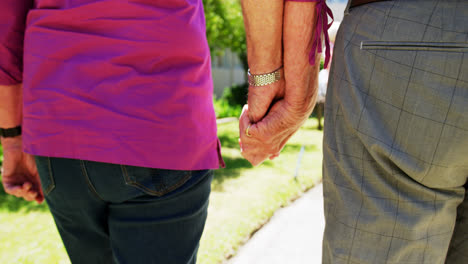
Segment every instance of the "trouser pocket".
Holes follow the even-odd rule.
[[[141,167],[123,165],[121,166],[124,178],[126,184],[139,189],[147,194],[157,196],[162,196],[175,190],[189,180],[192,175],[192,171],[180,170],[174,170],[160,169]]]
[[[420,51],[432,51],[455,52],[468,52],[468,43],[464,42],[423,42],[401,41],[361,41],[361,50],[383,50]]]

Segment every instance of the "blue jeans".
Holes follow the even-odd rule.
[[[206,221],[211,179],[213,175],[212,170],[194,171],[179,171],[147,168],[69,159],[42,157],[37,156],[36,160],[46,200],[72,263],[133,263],[190,264],[195,263],[200,238]]]

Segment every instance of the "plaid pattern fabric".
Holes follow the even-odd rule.
[[[324,140],[324,199],[326,223],[323,245],[323,263],[373,263],[431,263],[468,263],[468,200],[465,196],[468,173],[468,0],[394,0],[374,3],[352,8],[345,16],[337,36],[326,101]]]

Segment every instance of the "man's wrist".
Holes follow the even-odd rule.
[[[312,112],[314,108],[315,104],[315,101],[316,95],[313,99],[313,97],[304,96],[307,97],[302,100],[295,100],[293,101],[288,98],[285,98],[285,113],[292,118],[298,120],[306,118],[308,118]]]

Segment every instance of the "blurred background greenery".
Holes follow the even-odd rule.
[[[275,162],[268,161],[254,169],[249,162],[242,158],[238,145],[238,121],[218,125],[218,132],[222,147],[223,157],[226,163],[226,168],[217,170],[212,185],[212,192],[210,200],[209,215],[199,251],[198,264],[216,264],[221,263],[234,254],[238,248],[242,244],[271,217],[278,208],[285,206],[321,180],[322,141],[322,132],[317,130],[317,119],[311,118],[289,142]],[[70,263],[46,204],[31,203],[6,194],[0,187],[0,264],[32,263],[37,264]],[[207,37],[213,56],[218,56],[229,50],[237,56],[246,72],[247,60],[244,28],[239,0],[203,0],[205,8],[207,25]],[[238,117],[247,97],[248,84],[237,84],[225,89],[221,97],[213,99],[217,118],[228,117]],[[302,147],[306,150],[302,160],[298,160],[298,155]],[[0,145],[0,166],[3,159],[3,153]],[[294,177],[298,164],[300,168],[299,173]]]

